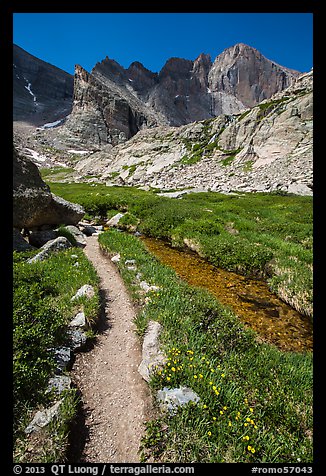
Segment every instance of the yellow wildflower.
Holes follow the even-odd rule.
[[[198,375],[200,376],[198,377],[203,378],[203,375],[201,374]]]
[[[208,436],[211,436],[212,435],[211,431],[209,431],[207,432]]]
[[[197,375],[194,375],[194,379],[197,379],[198,378]]]
[[[174,373],[176,371],[175,367],[172,367],[171,369]]]
[[[220,412],[221,415],[224,413],[221,409]]]
[[[249,408],[250,412],[253,412],[253,408]]]

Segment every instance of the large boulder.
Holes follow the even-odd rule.
[[[25,157],[18,155],[17,151],[13,148],[13,226],[17,228],[23,228],[40,225],[44,223],[41,218],[45,208],[49,206],[52,200],[52,195],[49,188],[42,179],[38,170],[37,166]]]
[[[52,194],[49,188],[42,179],[36,165],[27,158],[18,154],[14,147],[13,152],[13,226],[18,229],[27,228],[35,228],[44,225],[61,225],[59,224],[73,225],[77,224],[84,214],[84,210],[80,205],[74,204]]]
[[[160,348],[159,336],[162,328],[160,322],[150,320],[148,324],[144,338],[143,342],[142,353],[142,360],[138,368],[138,371],[145,381],[149,382],[152,376],[155,372],[158,367],[162,367],[165,361],[165,357],[163,353]]]

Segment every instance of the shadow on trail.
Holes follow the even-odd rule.
[[[71,423],[71,425],[68,442],[68,447],[66,455],[66,463],[78,463],[83,462],[82,456],[84,448],[86,443],[89,439],[89,428],[85,425],[86,417],[86,412],[83,406],[82,399],[82,395],[78,391],[80,399],[78,407],[77,415]]]
[[[100,334],[111,327],[108,317],[106,314],[106,310],[107,304],[110,299],[109,295],[108,294],[104,289],[100,289],[99,291],[100,301],[100,307],[99,316],[97,324],[96,329]]]

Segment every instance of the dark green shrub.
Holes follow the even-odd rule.
[[[65,226],[61,225],[58,229],[57,233],[59,237],[60,236],[66,237],[70,243],[74,246],[77,246],[77,242],[75,237]]]
[[[213,235],[219,235],[223,231],[223,227],[215,220],[205,219],[191,220],[193,219],[187,219],[182,225],[176,228],[175,232],[180,234],[183,236],[191,236],[195,234],[202,234],[210,236]]]
[[[33,402],[40,396],[48,379],[54,368],[53,355],[49,349],[59,342],[63,340],[63,333],[64,317],[52,303],[51,296],[57,295],[58,290],[48,277],[44,277],[41,263],[31,266],[24,263],[14,265],[13,340],[14,362],[13,367],[14,389],[14,404],[21,403],[25,401]]]
[[[221,236],[217,237],[208,237],[202,240],[202,250],[209,261],[216,266],[231,271],[238,271],[245,274],[256,274],[258,272],[263,273],[266,265],[273,258],[273,253],[264,246],[255,243],[251,243],[239,237],[230,235],[226,236]]]

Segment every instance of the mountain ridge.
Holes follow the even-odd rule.
[[[202,53],[194,60],[174,57],[169,58],[158,73],[153,73],[138,62],[134,62],[126,69],[116,61],[107,57],[95,65],[87,77],[88,85],[79,83],[80,65],[76,66],[75,75],[73,109],[66,124],[67,135],[78,132],[78,136],[83,144],[95,143],[100,146],[106,143],[117,144],[127,140],[144,127],[152,127],[163,125],[179,126],[196,121],[215,117],[221,114],[235,114],[255,105],[289,86],[300,73],[280,66],[264,57],[259,51],[247,45],[240,43],[226,49],[212,61],[209,55]],[[80,121],[81,111],[88,109],[89,116],[87,120]],[[119,126],[120,115],[124,116],[123,124]],[[101,87],[97,87],[95,79],[101,81]],[[97,135],[100,128],[101,134]]]
[[[307,195],[312,195],[312,176],[313,72],[300,74],[266,59],[259,51],[244,44],[238,44],[225,50],[212,61],[209,55],[201,53],[194,61],[175,57],[169,58],[158,74],[152,72],[135,60],[125,69],[115,61],[106,57],[89,72],[77,64],[75,69],[72,111],[63,119],[27,132],[22,141],[17,133],[20,151],[24,148],[37,164],[47,167],[56,166],[73,168],[65,176],[75,181],[92,180],[118,185],[149,186],[166,190],[185,188],[203,189],[228,193],[233,190],[244,191],[282,191]]]
[[[48,120],[55,120],[63,116],[67,115],[71,112],[73,91],[73,76],[59,68],[32,55],[17,45],[13,44],[13,117],[14,121],[23,121],[38,125],[43,123]]]

